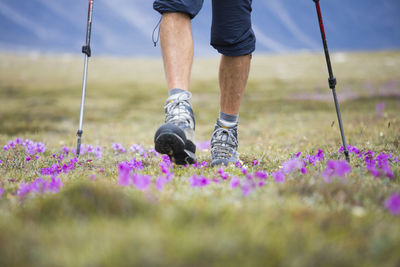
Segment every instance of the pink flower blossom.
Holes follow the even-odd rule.
[[[393,193],[390,197],[386,199],[385,204],[385,208],[394,216],[396,216],[400,214],[400,194],[396,193]]]
[[[376,107],[377,115],[380,117],[382,117],[383,113],[383,111],[386,105],[385,102],[381,102],[377,104]]]
[[[303,165],[301,161],[297,158],[292,158],[294,159],[290,159],[282,164],[283,169],[283,173],[286,174],[290,173],[301,168]]]
[[[210,180],[203,176],[199,175],[192,175],[188,180],[191,186],[194,187],[204,187],[210,184],[211,182]]]
[[[343,178],[351,171],[351,166],[344,160],[329,160],[327,163],[326,169],[322,172],[322,175],[326,181],[326,182],[330,182],[332,177],[336,177]]]
[[[275,172],[272,173],[272,175],[276,183],[284,183],[285,181],[285,176],[280,169],[279,171]]]
[[[233,189],[239,186],[240,185],[240,181],[238,177],[233,177],[230,182],[230,188]]]
[[[125,153],[126,151],[126,149],[119,143],[113,143],[112,146],[112,148],[115,152],[120,153]]]
[[[268,176],[268,174],[266,172],[262,171],[258,171],[255,173],[255,177],[256,177],[262,180],[266,180]]]
[[[196,144],[196,149],[198,149],[200,151],[205,151],[209,150],[211,145],[210,142],[211,141],[198,141]]]
[[[252,190],[252,186],[251,186],[250,182],[246,181],[242,184],[241,190],[242,188],[242,195],[245,196],[249,195],[250,194]]]
[[[168,181],[166,177],[163,176],[159,176],[156,181],[156,186],[157,190],[162,191],[162,190],[164,186]]]
[[[228,176],[228,174],[224,172],[224,170],[221,166],[218,170],[218,172],[220,175],[220,176],[223,180],[227,180]]]
[[[148,175],[133,174],[131,178],[132,180],[132,184],[139,190],[144,191],[150,186],[151,182],[151,177]]]

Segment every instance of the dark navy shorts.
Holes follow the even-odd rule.
[[[252,0],[212,0],[212,10],[211,45],[220,53],[227,56],[237,56],[251,54],[255,49],[255,36],[251,26],[251,22]],[[204,0],[155,0],[153,6],[155,10],[162,14],[165,12],[180,12],[188,14],[192,19],[196,16],[202,7]]]

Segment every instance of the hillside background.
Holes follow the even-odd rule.
[[[79,53],[84,41],[88,1],[82,0],[0,0],[0,50],[24,52],[50,52]],[[333,51],[376,50],[395,50],[400,48],[400,0],[352,0],[336,0],[334,1],[321,1],[321,5],[327,33],[329,46]],[[94,16],[92,38],[92,49],[95,55],[140,56],[159,56],[159,48],[154,48],[152,41],[152,32],[160,17],[152,8],[152,0],[96,0],[94,4]],[[257,38],[257,53],[312,51],[320,51],[321,44],[314,3],[310,0],[258,0],[253,2],[253,23]],[[211,1],[205,0],[203,9],[193,23],[194,36],[196,47],[196,56],[212,56],[217,54],[209,45],[211,18]]]

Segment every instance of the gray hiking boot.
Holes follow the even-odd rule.
[[[236,163],[238,158],[237,155],[238,140],[237,139],[237,123],[232,127],[226,127],[222,126],[220,121],[218,119],[212,136],[211,141],[211,153],[212,159],[211,166],[223,165],[227,166],[231,161],[234,165]]]
[[[184,92],[182,93],[174,94],[168,98],[165,107],[165,114],[166,116],[165,123],[156,131],[154,139],[156,151],[162,154],[167,154],[175,163],[180,165],[191,164],[196,161],[195,154],[196,147],[194,139],[195,121],[190,102],[191,94],[190,92]]]

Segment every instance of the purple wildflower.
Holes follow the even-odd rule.
[[[268,176],[268,174],[266,172],[262,171],[257,171],[255,174],[256,177],[262,180],[266,180]]]
[[[201,151],[205,151],[209,150],[211,145],[210,141],[198,141],[196,144],[196,148]]]
[[[324,160],[324,155],[323,151],[319,148],[316,156],[317,160],[320,161]]]
[[[165,175],[167,182],[172,182],[173,177],[173,173],[167,173],[169,174],[166,174],[166,177]]]
[[[30,185],[23,182],[22,182],[17,192],[17,196],[18,194],[19,198],[23,198],[23,197],[31,192],[31,188]]]
[[[28,163],[31,159],[28,155],[25,159]]]
[[[160,168],[163,173],[166,174],[170,173],[170,168],[172,168],[172,163],[170,159],[167,155],[162,155],[162,161],[159,165]]]
[[[145,175],[135,174],[131,177],[133,185],[139,190],[144,191],[150,186],[151,182],[151,178],[149,175]]]
[[[220,183],[221,182],[218,178],[214,178],[212,181],[216,183]]]
[[[92,145],[87,145],[86,148],[86,152],[90,154],[94,153],[94,149]]]
[[[254,166],[258,166],[259,164],[259,162],[256,158],[254,161],[253,159],[252,165]]]
[[[63,183],[62,183],[60,178],[55,177],[57,176],[52,176],[51,180],[48,185],[48,189],[49,191],[54,193],[58,193],[60,189],[63,185]]]
[[[242,188],[241,186],[243,196],[246,196],[250,194],[252,190],[251,184],[247,181],[246,181],[242,184]]]
[[[366,153],[364,161],[365,159],[366,168],[373,176],[377,177],[386,176],[393,180],[394,176],[394,175],[390,167],[389,160],[389,159],[393,159],[391,154],[380,153],[374,160],[373,155],[373,153]]]
[[[232,190],[233,189],[239,186],[240,185],[240,181],[238,177],[233,177],[230,182],[230,186]]]
[[[129,186],[131,184],[130,173],[129,175],[129,170],[126,169],[120,165],[119,168],[119,177],[118,184],[121,186]]]
[[[334,176],[341,178],[345,177],[351,170],[351,166],[344,160],[329,160],[327,163],[326,169],[322,172],[322,175],[326,181],[326,182],[330,182],[331,178]]]
[[[353,153],[357,155],[360,154],[360,150],[356,147],[354,146],[348,145],[348,151],[351,153]]]
[[[102,148],[100,146],[96,146],[94,150],[94,155],[95,153],[96,158],[101,158],[102,156]]]
[[[205,168],[208,166],[208,163],[205,161],[204,160],[201,164],[202,167]]]
[[[3,148],[4,151],[9,151],[10,147],[9,145],[5,145]]]
[[[22,138],[17,138],[14,140],[15,144],[20,145],[22,144]]]
[[[400,194],[396,193],[393,193],[390,197],[386,199],[385,204],[385,208],[394,216],[396,216],[400,214]]]
[[[40,143],[36,143],[36,145],[35,149],[36,153],[44,153],[46,150],[46,148],[44,144],[39,142]]]
[[[290,173],[301,168],[303,165],[301,161],[297,158],[292,158],[294,159],[290,159],[282,164],[283,168],[283,173],[286,174]]]
[[[244,175],[246,175],[248,172],[247,168],[243,167],[242,166],[241,171],[243,174]]]
[[[236,167],[241,168],[242,167],[242,163],[239,161],[238,160],[235,164]]]
[[[212,182],[204,176],[193,175],[193,176],[188,179],[188,180],[192,187],[202,187],[206,186]]]
[[[156,157],[160,154],[154,149],[152,148],[148,150],[148,152],[149,154],[155,156]]]
[[[296,155],[296,158],[299,158],[301,156],[302,152],[298,152]]]
[[[48,182],[44,180],[41,178],[37,178],[29,185],[31,190],[29,190],[35,194],[42,194],[46,192],[48,188]]]
[[[276,183],[284,183],[285,181],[285,176],[281,170],[280,170],[276,172],[271,173],[273,174],[272,175]]]
[[[28,184],[22,182],[19,189],[17,193],[20,198],[22,198],[26,195],[32,192],[34,194],[43,194],[48,192],[57,193],[58,193],[60,189],[63,185],[60,179],[55,176],[53,176],[50,181],[43,180],[42,178],[38,178],[36,179],[32,182]]]
[[[383,111],[386,105],[385,102],[381,102],[377,104],[376,107],[377,115],[380,117],[382,117],[383,113]]]
[[[136,144],[132,144],[134,145],[130,146],[130,150],[134,153],[136,153],[142,156],[143,157],[147,157],[147,155],[146,151],[143,147],[143,146]]]
[[[64,146],[62,147],[62,151],[64,154],[68,154],[70,151],[70,149],[68,147]]]
[[[166,177],[162,176],[159,176],[156,181],[156,186],[157,190],[162,191],[163,188],[166,183],[168,182]]]
[[[112,146],[112,148],[115,152],[120,153],[125,153],[126,151],[126,149],[119,143],[113,143]]]
[[[11,148],[15,149],[16,147],[16,143],[15,142],[10,140],[8,143],[8,146]]]
[[[227,180],[228,176],[228,174],[224,172],[224,170],[221,166],[218,170],[218,172],[220,176],[223,180]]]
[[[324,159],[324,155],[322,150],[320,149],[318,149],[318,151],[316,155],[306,155],[306,156],[303,161],[305,165],[310,164],[316,165],[316,163],[322,161]]]
[[[2,188],[0,188],[0,197],[3,195],[4,191],[4,189]]]

